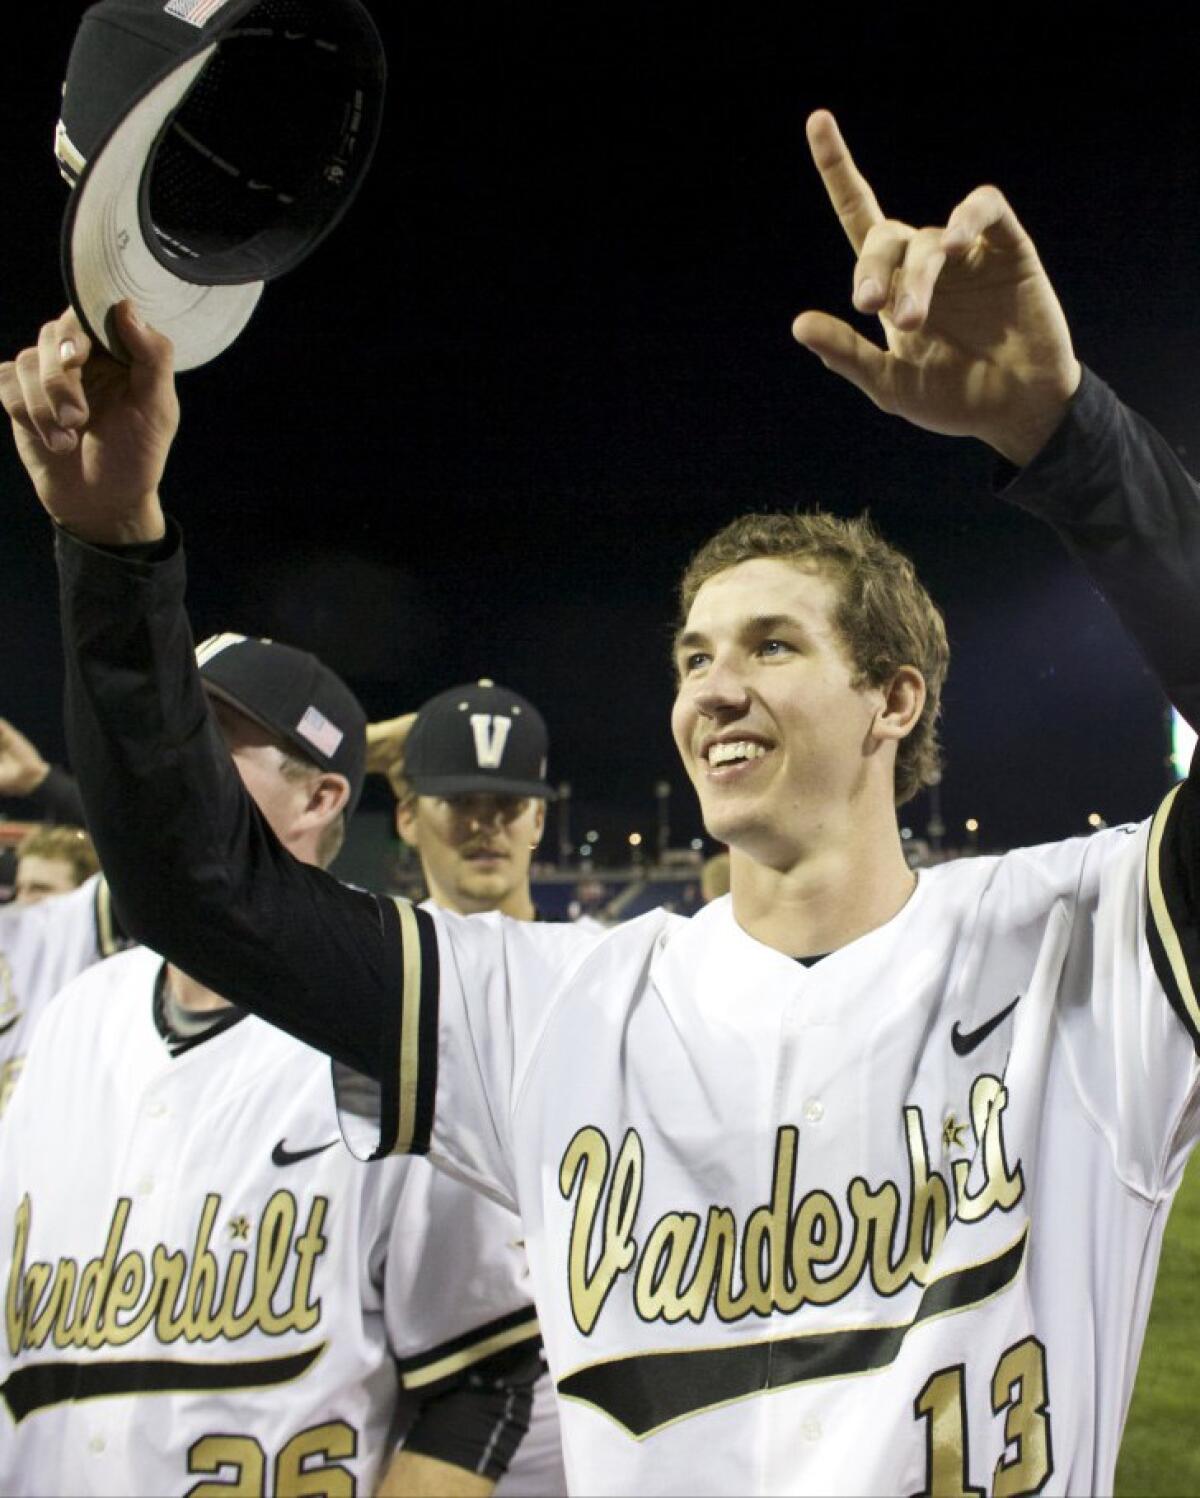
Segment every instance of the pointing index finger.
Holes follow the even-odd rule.
[[[807,120],[806,133],[813,160],[820,174],[831,203],[855,252],[860,251],[869,230],[883,220],[884,216],[874,192],[855,164],[832,114],[826,110],[817,110]]]

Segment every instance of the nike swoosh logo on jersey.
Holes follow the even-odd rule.
[[[316,1155],[332,1147],[341,1141],[335,1139],[316,1147],[295,1151],[288,1150],[285,1141],[281,1139],[273,1148],[271,1158],[273,1164],[279,1167],[285,1167]]]
[[[1020,994],[1012,1002],[976,1029],[968,1032],[961,1031],[957,1020],[951,1028],[951,1042],[955,1053],[960,1056],[966,1056],[983,1043],[1014,1009],[1020,1001]]]

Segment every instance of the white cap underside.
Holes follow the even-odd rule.
[[[138,102],[93,159],[75,193],[69,249],[76,302],[91,329],[114,355],[124,356],[108,342],[108,318],[115,303],[130,298],[147,323],[174,341],[176,370],[192,369],[212,359],[232,343],[250,318],[263,290],[263,281],[217,286],[198,285],[173,274],[153,255],[145,242],[139,211],[140,182],[150,151],[166,117],[173,111],[212,56],[215,42],[173,71]]]

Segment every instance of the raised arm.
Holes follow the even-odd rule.
[[[67,687],[66,730],[93,837],[127,930],[207,985],[361,1071],[374,1071],[388,1024],[395,1024],[402,982],[398,918],[393,903],[348,890],[326,874],[298,862],[280,846],[243,786],[206,706],[183,602],[185,574],[178,531],[165,520],[157,492],[178,421],[169,341],[145,328],[125,303],[118,310],[118,331],[133,360],[125,367],[91,345],[71,312],[44,327],[37,345],[0,367],[0,392],[23,461],[45,508],[57,524]]]
[[[960,202],[943,225],[919,228],[886,217],[871,186],[854,163],[832,115],[819,110],[808,121],[808,138],[815,165],[856,257],[851,289],[854,308],[880,317],[882,348],[826,312],[805,311],[793,324],[796,338],[884,410],[934,432],[978,437],[1023,472],[1009,478],[1005,497],[1051,523],[1109,599],[1170,697],[1194,726],[1200,726],[1200,504],[1196,486],[1153,427],[1125,407],[1076,360],[1065,317],[1030,238],[996,187],[978,187]]]

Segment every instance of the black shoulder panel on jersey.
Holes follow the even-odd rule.
[[[431,916],[403,899],[379,902],[395,923],[395,934],[400,946],[401,991],[396,1004],[390,1006],[383,1020],[381,1063],[380,1153],[427,1154],[432,1129],[437,1077],[438,1007],[438,955],[436,931]]]
[[[1152,822],[1147,853],[1147,940],[1155,971],[1171,1005],[1188,1032],[1195,1048],[1200,1053],[1200,919],[1200,789],[1194,774],[1171,791],[1160,806]]]

